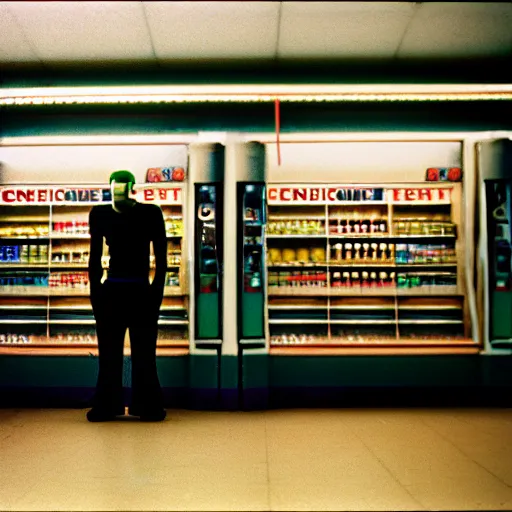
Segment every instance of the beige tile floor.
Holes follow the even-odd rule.
[[[512,409],[345,409],[341,410],[284,410],[246,413],[207,412],[172,410],[164,423],[148,424],[127,420],[102,424],[87,424],[82,410],[0,410],[0,510],[395,510],[512,509]]]

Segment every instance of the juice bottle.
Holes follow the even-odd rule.
[[[354,258],[356,261],[360,261],[361,259],[361,247],[362,247],[361,243],[355,243],[354,246],[355,251]]]
[[[380,251],[381,251],[380,258],[382,262],[386,261],[387,259],[387,244],[385,243],[381,243],[379,246]]]
[[[349,261],[352,260],[352,244],[350,243],[345,243],[345,260]]]
[[[376,243],[371,243],[372,255],[372,259],[373,261],[377,261],[378,251],[378,244]]]
[[[368,260],[369,256],[369,252],[370,244],[368,243],[364,243],[362,244],[363,248],[363,260],[366,261]]]
[[[341,262],[342,260],[342,249],[343,247],[341,243],[338,243],[334,245],[336,252],[335,257],[336,261]]]

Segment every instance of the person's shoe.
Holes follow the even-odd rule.
[[[140,420],[144,422],[156,422],[163,421],[166,417],[166,412],[163,408],[162,410],[160,410],[148,413],[144,413],[140,414]]]
[[[124,414],[124,411],[118,413],[106,410],[95,408],[94,407],[86,413],[86,417],[89,422],[103,422],[115,420],[116,416],[120,416]]]

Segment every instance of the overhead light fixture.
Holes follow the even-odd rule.
[[[273,102],[277,99],[281,102],[383,102],[416,101],[467,101],[512,100],[512,84],[421,84],[363,85],[293,84],[291,85],[192,85],[188,86],[176,85],[165,86],[79,87],[23,88],[0,89],[0,106],[94,104],[142,104],[165,103],[203,103],[214,102],[223,103],[244,102],[248,103]]]

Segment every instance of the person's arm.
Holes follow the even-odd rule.
[[[161,209],[157,207],[154,211],[154,216],[152,224],[153,232],[152,240],[155,259],[155,274],[154,279],[151,285],[156,297],[160,299],[160,303],[163,296],[167,270],[167,241],[164,217]]]
[[[97,218],[98,211],[93,207],[89,214],[90,245],[88,270],[91,300],[94,301],[98,295],[100,289],[103,272],[101,260],[103,251],[103,236],[100,225],[100,219]]]

